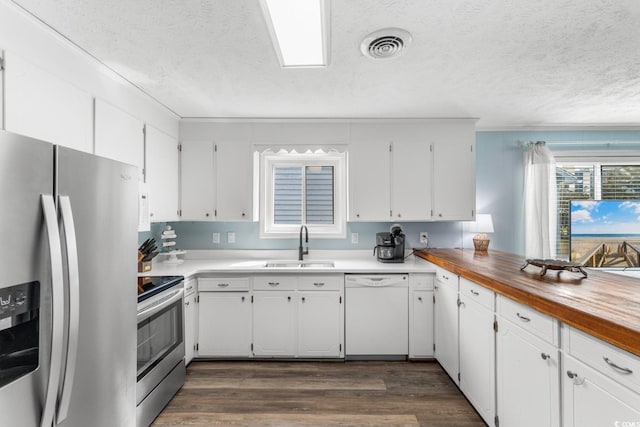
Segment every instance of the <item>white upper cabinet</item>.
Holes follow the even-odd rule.
[[[210,141],[190,141],[181,143],[181,219],[198,221],[213,220],[215,207],[214,172],[214,144]]]
[[[253,161],[251,146],[248,142],[216,142],[214,148],[215,156],[216,214],[215,219],[222,221],[233,221],[252,220],[253,214]]]
[[[93,153],[93,99],[90,94],[24,60],[12,52],[5,52],[4,88],[5,130],[21,134],[89,153]]]
[[[429,143],[417,135],[410,139],[394,141],[391,154],[392,159],[391,190],[391,208],[392,212],[391,219],[395,221],[409,221],[430,219],[431,215],[431,185],[429,185],[432,160]]]
[[[182,143],[181,160],[181,200],[182,220],[201,220],[240,221],[253,219],[253,158],[251,150],[251,145],[247,142],[186,141]]]
[[[95,154],[104,157],[137,166],[140,172],[139,179],[143,181],[144,161],[144,137],[143,122],[139,119],[100,99],[95,99]]]
[[[473,122],[466,122],[439,125],[433,129],[433,196],[434,220],[475,220],[475,203],[476,199],[475,174],[475,128]]]
[[[149,201],[151,222],[159,222],[176,221],[178,217],[178,204],[179,162],[178,143],[176,139],[162,132],[151,126],[146,126],[146,175],[146,180],[149,190]]]
[[[349,162],[350,194],[349,221],[416,221],[473,220],[475,213],[475,129],[473,120],[460,120],[405,123],[352,123],[349,147]]]
[[[389,141],[370,141],[354,140],[349,147],[349,208],[349,216],[351,221],[367,221],[390,220],[390,182]]]

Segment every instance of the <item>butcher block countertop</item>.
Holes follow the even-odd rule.
[[[484,286],[500,294],[531,307],[614,345],[640,356],[640,280],[597,270],[586,270],[589,278],[582,278],[581,273],[563,272],[559,275],[557,271],[548,270],[545,276],[540,276],[541,268],[530,265],[523,271],[519,270],[525,263],[525,258],[509,253],[498,251],[476,252],[472,249],[429,249],[414,251],[415,255],[469,280]]]

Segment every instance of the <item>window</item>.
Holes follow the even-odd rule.
[[[302,154],[281,152],[277,153],[267,152],[262,154],[261,175],[263,181],[260,194],[261,212],[261,237],[297,237],[301,226],[306,224],[310,233],[318,237],[344,238],[346,234],[346,202],[345,153],[308,153]]]
[[[585,162],[573,161],[561,162],[557,156],[556,175],[558,216],[557,221],[558,226],[557,235],[557,254],[559,258],[569,259],[569,225],[570,219],[569,204],[570,200],[586,200],[590,199],[601,200],[623,199],[630,200],[640,200],[640,162],[630,162],[626,164],[601,161]]]

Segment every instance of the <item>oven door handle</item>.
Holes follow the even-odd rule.
[[[152,305],[151,307],[144,309],[137,314],[137,321],[139,322],[148,318],[161,311],[167,307],[182,299],[184,291],[183,288],[172,291],[172,296],[167,296],[162,302],[156,305]]]

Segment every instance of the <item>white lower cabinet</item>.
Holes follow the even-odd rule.
[[[411,273],[409,276],[409,289],[410,293],[409,310],[409,359],[434,358],[434,305],[435,301],[434,292],[434,281],[435,275],[430,273],[426,274],[422,273]]]
[[[184,314],[184,332],[185,354],[185,364],[189,364],[193,359],[195,355],[196,336],[196,327],[197,319],[196,302],[197,294],[195,290],[196,279],[189,279],[185,281]]]
[[[343,302],[343,275],[318,276],[310,275],[290,276],[261,276],[254,276],[253,327],[253,355],[257,357],[286,357],[319,358],[325,357],[338,358],[343,356],[344,317]]]
[[[306,291],[297,293],[298,315],[297,330],[297,357],[340,357],[342,350],[341,327],[342,310],[341,297],[339,292]]]
[[[495,366],[495,356],[494,305],[495,297],[494,293],[461,277],[460,280],[459,331],[459,354],[460,388],[488,425],[493,427],[495,420]]]
[[[557,347],[537,337],[499,316],[498,322],[497,345],[497,412],[500,427],[538,427],[543,426],[554,427],[559,426],[560,418],[559,373],[559,352]]]
[[[459,384],[459,356],[458,313],[458,276],[443,269],[436,268],[435,292],[434,322],[435,328],[434,334],[435,348],[435,357],[456,384]]]
[[[255,291],[253,306],[253,355],[260,356],[292,357],[295,353],[295,318],[296,310],[295,291],[269,290],[271,291]]]
[[[636,393],[570,356],[566,356],[564,360],[563,385],[563,426],[568,427],[634,426],[640,425],[640,394]]]
[[[235,277],[231,278],[199,278],[198,315],[198,335],[197,356],[202,357],[247,357],[251,355],[251,325],[252,311],[248,277]]]

